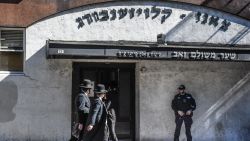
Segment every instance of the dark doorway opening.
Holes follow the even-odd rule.
[[[113,105],[116,112],[117,119],[116,126],[116,132],[119,140],[135,141],[135,64],[125,63],[80,63],[76,62],[78,63],[73,63],[72,94],[72,123],[74,122],[75,116],[74,100],[79,91],[79,85],[82,83],[83,79],[90,79],[94,85],[101,83],[105,85],[106,89],[115,91],[115,95],[112,95],[113,101]]]

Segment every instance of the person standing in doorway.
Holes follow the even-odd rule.
[[[172,109],[174,110],[175,114],[175,120],[176,126],[174,136],[174,141],[179,141],[180,132],[183,121],[184,121],[186,132],[187,141],[192,141],[191,128],[191,126],[193,122],[192,118],[193,114],[193,112],[196,108],[196,103],[192,95],[185,92],[185,87],[184,85],[180,85],[178,88],[178,94],[176,95],[172,101]]]
[[[86,133],[84,136],[84,141],[108,141],[109,136],[109,132],[107,124],[107,111],[104,101],[103,103],[103,98],[104,98],[107,92],[104,85],[103,84],[99,84],[96,86],[95,93],[96,97],[91,107],[87,123]]]
[[[118,141],[118,139],[115,131],[116,117],[115,109],[114,105],[115,101],[115,97],[118,95],[116,82],[114,81],[113,81],[109,83],[108,87],[108,91],[105,97],[104,98],[104,99],[106,106],[108,114],[107,117],[107,122],[109,130],[109,140],[114,141]]]
[[[92,90],[92,85],[90,80],[86,79],[84,79],[82,84],[80,84],[80,92],[76,98],[75,103],[77,109],[78,117],[78,122],[79,122],[78,126],[78,130],[80,130],[79,137],[77,141],[82,141],[83,136],[84,132],[84,128],[85,128],[89,113],[91,104],[90,101],[89,96],[91,88]]]

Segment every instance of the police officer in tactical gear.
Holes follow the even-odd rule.
[[[178,88],[178,93],[174,98],[172,101],[172,109],[174,110],[175,114],[175,119],[176,127],[174,137],[174,141],[179,141],[180,132],[183,121],[184,121],[186,132],[187,141],[192,141],[191,129],[192,121],[193,123],[192,118],[193,112],[196,108],[196,104],[194,99],[191,94],[186,93],[185,91],[185,87],[184,85],[180,85]]]
[[[84,131],[84,129],[86,125],[87,119],[89,114],[90,106],[91,105],[89,97],[90,91],[92,89],[92,85],[90,80],[86,79],[84,79],[82,84],[80,84],[80,92],[76,98],[75,104],[76,104],[77,111],[78,115],[79,127],[77,128],[81,131],[80,132],[79,136],[78,141],[81,141],[83,137]]]

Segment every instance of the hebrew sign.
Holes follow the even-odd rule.
[[[169,8],[165,8],[154,6],[150,7],[152,8],[135,8],[131,7],[116,9],[104,9],[100,11],[95,11],[90,13],[84,14],[81,16],[76,18],[75,21],[77,23],[77,27],[78,29],[82,28],[86,25],[91,25],[92,23],[109,21],[120,20],[124,19],[125,17],[129,17],[129,19],[131,19],[139,17],[144,17],[145,20],[151,19],[152,20],[160,20],[160,24],[164,24],[169,17],[172,16],[173,10],[174,9]],[[196,12],[193,19],[194,23],[206,25],[204,24],[208,24],[210,26],[215,27],[220,26],[219,29],[226,32],[231,24],[229,21],[225,20],[220,20],[220,18],[219,17],[200,12]],[[187,15],[183,13],[178,16],[182,21]],[[156,17],[161,17],[159,18]]]
[[[93,43],[89,44],[78,44],[76,43],[72,44],[64,43],[66,44],[60,43],[55,43],[51,42],[47,44],[47,58],[87,58],[91,59],[92,58],[96,59],[101,58],[127,59],[158,60],[188,60],[193,61],[191,60],[202,61],[250,61],[250,48],[241,49],[233,48],[215,48],[211,47],[211,48],[200,47],[184,48],[171,46],[171,47],[165,46],[167,47],[145,47],[139,47],[136,45],[132,45],[128,46],[124,45],[110,44],[105,43],[105,44],[98,43],[94,44]]]
[[[220,61],[238,60],[238,56],[237,53],[233,52],[226,52],[222,51],[218,52],[208,51],[201,51],[197,49],[198,50],[192,51],[149,51],[151,52],[143,51],[118,51],[117,56],[117,57],[121,58],[125,58],[144,59],[165,59],[184,60],[222,60]]]

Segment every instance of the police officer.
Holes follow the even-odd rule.
[[[175,114],[175,119],[176,127],[174,137],[174,141],[179,141],[180,132],[183,121],[184,121],[186,132],[187,141],[192,141],[191,129],[192,121],[193,123],[192,118],[193,112],[196,108],[196,104],[194,99],[191,94],[186,93],[185,91],[185,87],[184,85],[180,85],[178,88],[178,93],[174,98],[172,101],[172,109],[174,110]]]
[[[90,80],[86,79],[84,79],[82,84],[80,84],[80,92],[76,98],[75,104],[76,104],[77,111],[78,115],[79,125],[78,130],[79,128],[80,132],[79,136],[78,141],[81,141],[83,137],[84,132],[84,128],[85,128],[89,113],[90,107],[90,101],[89,96],[91,88],[92,90],[92,85]]]

